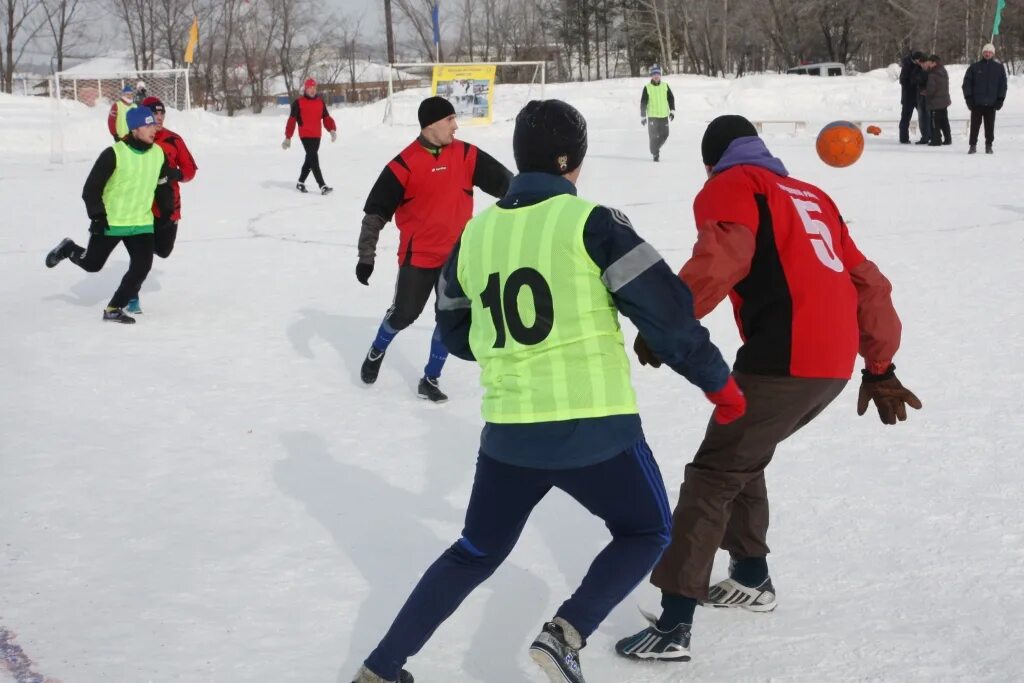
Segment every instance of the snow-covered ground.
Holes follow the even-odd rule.
[[[50,164],[51,109],[46,101],[0,95],[0,201],[5,213],[0,239],[0,380],[0,681],[123,682],[346,682],[383,632],[422,571],[460,532],[481,426],[477,367],[452,358],[441,383],[453,400],[439,407],[415,399],[433,322],[427,314],[394,342],[375,387],[361,387],[357,369],[392,295],[397,231],[388,228],[369,289],[353,278],[362,202],[380,168],[414,137],[416,92],[400,94],[394,128],[380,126],[384,105],[338,110],[339,143],[324,145],[321,161],[334,195],[298,195],[293,188],[302,152],[281,150],[283,114],[230,118],[199,112],[169,114],[168,125],[185,135],[201,169],[184,191],[184,217],[173,257],[157,261],[142,293],[145,313],[134,327],[101,323],[100,312],[128,262],[119,250],[100,274],[90,276],[68,263],[47,271],[42,256],[63,236],[88,239],[80,189],[93,159],[108,141],[104,109],[68,103],[59,113],[67,162]],[[670,76],[679,112],[660,165],[651,164],[637,109],[642,79],[548,86],[545,94],[575,103],[590,120],[590,149],[580,183],[580,195],[622,209],[674,267],[685,261],[694,237],[690,205],[703,180],[698,144],[705,122],[719,113],[809,121],[808,130],[766,129],[768,143],[796,176],[820,185],[837,200],[860,246],[891,278],[905,329],[898,374],[926,404],[904,424],[885,428],[874,415],[855,417],[855,384],[815,423],[781,447],[768,473],[773,504],[770,563],[782,606],[771,615],[698,611],[691,664],[647,667],[616,659],[611,644],[643,626],[635,605],[657,606],[657,593],[645,583],[613,613],[582,654],[590,683],[768,680],[1006,681],[1019,679],[1020,614],[1024,611],[1024,428],[1017,395],[1024,382],[1024,192],[1024,78],[1015,77],[997,123],[996,155],[967,156],[964,124],[953,122],[955,146],[936,149],[896,144],[899,89],[884,71],[843,79],[759,76],[732,81]],[[543,502],[505,566],[448,621],[409,666],[419,681],[510,683],[541,680],[526,656],[528,642],[576,583],[608,536],[600,522],[557,492]],[[670,372],[634,368],[646,432],[674,499],[685,466],[700,441],[710,408],[698,391]],[[851,169],[829,169],[814,156],[814,133],[828,120],[878,120],[884,131]],[[459,132],[512,167],[511,121],[526,88],[498,89],[496,124]],[[739,344],[731,316],[723,306],[705,321],[728,358]],[[961,98],[954,95],[953,119],[967,115]],[[950,67],[955,89],[964,68]]]

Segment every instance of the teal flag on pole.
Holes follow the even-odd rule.
[[[992,35],[994,36],[999,35],[999,30],[1001,22],[1002,12],[1006,5],[1006,0],[998,0],[995,13]]]

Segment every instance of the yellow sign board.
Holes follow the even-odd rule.
[[[466,122],[476,124],[490,124],[493,118],[493,97],[496,65],[438,65],[433,68],[432,93],[445,98],[451,102],[459,118]]]

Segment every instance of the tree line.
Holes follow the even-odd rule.
[[[584,80],[644,75],[655,62],[668,72],[719,75],[782,70],[803,63],[834,61],[862,71],[886,66],[913,49],[939,54],[947,63],[974,61],[991,35],[996,0],[443,0],[441,7],[441,61],[484,61],[545,60],[550,81]],[[0,0],[0,88],[11,93],[13,76],[26,49],[50,50],[52,70],[62,70],[68,58],[121,50],[131,53],[135,68],[181,67],[193,15],[199,19],[200,40],[191,71],[196,104],[234,111],[247,106],[258,112],[267,100],[267,85],[280,76],[290,96],[299,92],[302,80],[317,67],[322,81],[356,86],[358,60],[385,60],[383,32],[375,28],[377,18],[329,11],[322,0]],[[399,61],[433,61],[435,53],[430,12],[434,0],[391,0]],[[997,44],[998,56],[1014,72],[1024,71],[1024,0],[1007,0]]]

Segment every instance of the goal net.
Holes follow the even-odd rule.
[[[426,97],[434,94],[447,98],[453,105],[461,125],[469,124],[486,125],[494,121],[511,121],[530,99],[543,99],[545,80],[545,63],[541,61],[474,63],[410,63],[390,65],[387,104],[385,109],[384,122],[390,125],[416,124],[418,104]]]
[[[74,70],[55,73],[55,81],[57,96],[63,100],[76,100],[89,106],[108,105],[118,99],[124,86],[129,85],[137,89],[142,83],[147,96],[156,96],[169,108],[180,110],[190,110],[189,73],[187,69],[129,71],[109,74],[91,74]]]
[[[189,84],[189,71],[184,69],[130,70],[107,73],[93,73],[76,68],[55,73],[53,77],[53,88],[51,132],[51,162],[62,163],[64,159],[63,110],[62,103],[69,100],[105,110],[120,97],[123,88],[129,84],[137,93],[137,103],[142,104],[141,89],[145,90],[145,96],[157,96],[169,110],[187,111],[191,109],[191,94]]]

